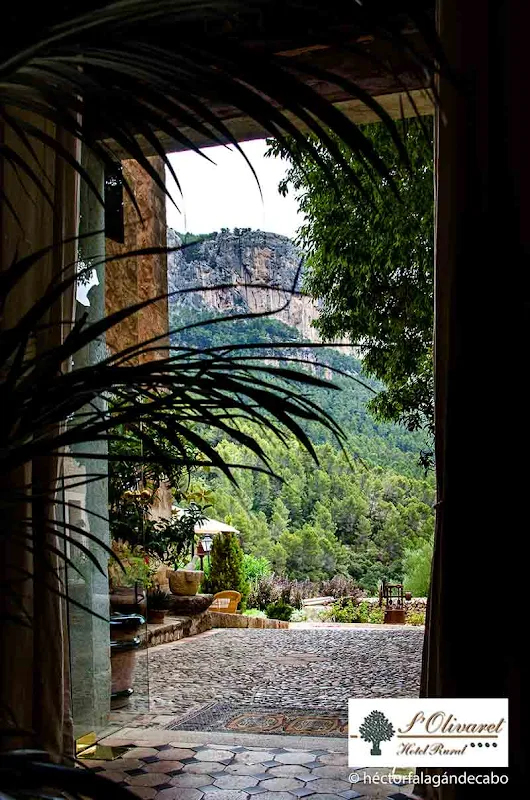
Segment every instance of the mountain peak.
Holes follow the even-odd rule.
[[[168,283],[170,292],[197,287],[197,291],[174,297],[172,301],[181,306],[205,311],[209,309],[223,313],[259,313],[277,311],[273,316],[288,325],[297,329],[302,338],[318,342],[318,335],[312,324],[318,315],[317,306],[311,298],[300,294],[304,262],[303,254],[291,239],[279,234],[246,228],[236,228],[232,230],[225,229],[195,238],[193,234],[181,234],[172,229],[168,229],[168,246],[174,247],[184,243],[185,247],[168,255]]]

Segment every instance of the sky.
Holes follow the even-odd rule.
[[[287,171],[287,162],[279,158],[264,158],[267,147],[265,140],[257,140],[240,145],[257,173],[263,196],[263,200],[255,179],[248,165],[240,153],[229,147],[210,147],[203,150],[214,163],[191,151],[172,154],[170,160],[181,185],[183,197],[168,172],[167,185],[180,211],[169,201],[166,205],[168,226],[182,232],[201,234],[217,231],[222,228],[247,227],[294,237],[297,229],[303,221],[297,210],[297,204],[292,192],[285,199],[278,193],[278,184]]]

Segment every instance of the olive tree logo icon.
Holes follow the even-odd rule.
[[[391,740],[395,732],[392,724],[382,712],[374,710],[365,718],[359,729],[360,736],[364,741],[372,743],[372,747],[369,753],[373,756],[381,756],[381,751],[380,746],[381,742]]]

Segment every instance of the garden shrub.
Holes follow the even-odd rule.
[[[408,612],[406,616],[406,620],[407,624],[416,626],[420,626],[425,625],[425,611],[417,611],[411,610],[413,611]]]
[[[378,606],[366,601],[358,603],[350,599],[335,602],[329,611],[325,612],[323,618],[333,622],[346,623],[361,623],[382,624],[384,620],[384,611]]]
[[[417,597],[425,597],[429,594],[431,574],[431,567],[433,555],[433,544],[431,540],[423,543],[420,547],[414,550],[406,550],[404,558],[404,577],[403,582],[405,590],[410,592]]]
[[[290,622],[294,610],[292,606],[282,600],[270,604],[266,609],[267,618]]]
[[[241,595],[240,609],[244,611],[249,591],[249,587],[244,575],[243,564],[243,552],[237,536],[232,532],[215,535],[212,546],[208,574],[202,582],[202,591],[211,593],[215,593],[227,590],[239,591]]]
[[[330,580],[318,582],[307,580],[301,581],[289,579],[272,574],[266,574],[259,578],[255,583],[251,583],[248,603],[249,607],[254,607],[263,610],[271,603],[281,600],[296,609],[301,609],[304,599],[322,596],[332,596],[338,598],[348,597],[357,602],[363,594],[353,579],[338,574]]]
[[[270,576],[272,572],[272,568],[268,559],[264,557],[258,557],[245,553],[243,556],[243,570],[244,576],[249,585],[252,586],[258,583],[263,578]]]

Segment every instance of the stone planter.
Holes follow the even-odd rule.
[[[141,614],[145,616],[146,610],[146,594],[142,585],[138,584],[134,587],[116,587],[109,595],[110,606],[112,611],[124,614]]]
[[[144,623],[144,618],[137,614],[126,615],[114,614],[111,618],[110,630],[111,634],[111,709],[117,709],[126,707],[133,692],[134,671],[136,660],[136,652],[140,645],[140,637],[136,635],[140,626]]]
[[[166,614],[166,610],[152,609],[147,608],[147,622],[150,624],[163,624],[165,619]]]
[[[173,616],[196,616],[206,611],[213,601],[213,594],[181,595],[171,594],[169,597],[169,613]]]
[[[204,571],[194,570],[188,570],[180,569],[169,573],[169,586],[172,593],[176,595],[191,596],[196,595],[200,584],[204,575]]]

